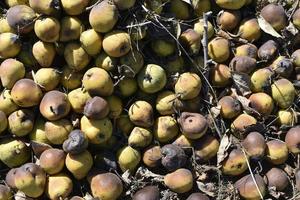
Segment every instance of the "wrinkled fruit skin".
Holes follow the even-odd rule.
[[[161,150],[162,156],[162,165],[169,171],[174,171],[182,167],[186,164],[187,158],[187,157],[185,154],[185,153],[182,148],[176,145],[172,144],[168,144],[168,145],[163,146]]]
[[[88,141],[83,132],[77,129],[75,130],[74,130],[68,135],[68,139],[63,142],[63,150],[67,153],[75,154],[82,153],[88,146]]]
[[[206,119],[201,114],[197,113],[195,113],[183,112],[178,120],[181,127],[181,129],[184,135],[190,139],[197,139],[203,136],[206,132],[208,128],[208,123]]]

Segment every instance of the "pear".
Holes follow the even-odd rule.
[[[86,104],[84,108],[84,115],[91,119],[101,119],[105,118],[108,114],[109,112],[109,108],[108,103],[105,99],[96,96],[86,102]]]
[[[144,65],[144,58],[142,54],[137,50],[134,49],[127,54],[121,57],[120,58],[120,64],[124,65],[124,67],[122,69],[123,73],[128,77],[134,77],[140,72]]]
[[[223,174],[228,175],[235,176],[239,175],[243,173],[248,169],[247,162],[247,156],[239,149],[233,149],[229,154],[227,158],[222,162],[222,168]]]
[[[186,165],[187,161],[187,157],[183,149],[180,147],[176,145],[172,144],[166,144],[168,145],[164,145],[161,149],[161,153],[162,155],[161,162],[162,166],[167,170],[172,172]]]
[[[184,20],[188,19],[190,16],[189,11],[189,7],[188,3],[184,2],[180,0],[172,0],[171,2],[171,6],[170,10],[173,15],[175,15],[175,18],[179,19]]]
[[[191,190],[193,186],[193,176],[190,170],[182,168],[181,168],[164,176],[164,181],[165,185],[171,190],[177,193],[183,193],[187,192]]]
[[[155,54],[159,56],[160,57],[164,57],[171,56],[175,51],[176,47],[174,42],[169,40],[168,41],[166,40],[157,39],[151,42],[151,47]]]
[[[67,63],[69,67],[77,71],[84,70],[82,69],[86,68],[90,61],[90,57],[88,54],[80,44],[75,42],[71,42],[66,45],[64,52],[64,56]]]
[[[222,8],[233,10],[237,10],[244,6],[246,4],[246,0],[228,0],[230,1],[226,0],[216,0],[216,4]]]
[[[5,0],[5,4],[6,2],[7,6],[12,7],[16,5],[27,5],[28,4],[28,0]]]
[[[150,94],[155,93],[161,90],[165,87],[167,81],[166,74],[163,68],[158,65],[152,64],[147,64],[138,75],[137,80],[139,88],[143,91]]]
[[[103,49],[107,55],[114,57],[120,57],[125,55],[129,52],[131,48],[131,44],[130,35],[127,33],[123,31],[117,30],[115,30],[106,34],[105,34],[102,45],[103,45]]]
[[[88,100],[92,99],[92,98],[88,92],[83,88],[79,88],[72,90],[68,95],[68,99],[70,103],[72,110],[77,113],[83,113],[85,105]]]
[[[188,138],[191,139],[196,139],[200,138],[207,132],[208,128],[208,122],[205,117],[198,113],[183,112],[177,120],[181,128],[182,133]]]
[[[11,96],[11,91],[9,90],[3,90],[0,96],[0,110],[6,114],[7,115],[8,115],[17,110],[18,109],[18,105],[14,102]]]
[[[1,184],[0,187],[0,199],[3,200],[8,200],[13,198],[13,195],[11,190],[8,186],[4,185]]]
[[[143,159],[142,157],[143,162],[147,167],[152,168],[158,167],[162,164],[161,163],[162,154],[160,146],[155,146],[147,148],[143,154]]]
[[[104,70],[104,69],[93,67],[86,71],[83,78],[82,83],[85,89],[92,95],[106,96],[110,96],[113,93],[114,87],[112,80],[110,76],[107,71]]]
[[[174,87],[176,95],[177,95],[183,100],[189,100],[194,98],[198,96],[201,90],[202,84],[202,82],[200,78],[197,74],[189,72],[184,72],[186,73],[181,74],[178,79]]]
[[[193,29],[188,29],[182,33],[179,38],[179,39],[183,46],[187,51],[190,55],[195,55],[199,53],[201,46],[201,36]],[[177,0],[179,1],[181,0]]]
[[[246,44],[244,44],[240,46],[237,47],[235,51],[235,55],[238,56],[247,56],[255,59],[257,58],[258,50],[256,46],[250,43]]]
[[[50,144],[50,141],[47,139],[45,131],[45,123],[46,123],[44,118],[37,118],[34,125],[33,129],[29,134],[29,136],[30,140],[34,141],[34,142],[46,144]]]
[[[8,121],[6,115],[3,111],[0,110],[0,134],[4,132],[6,129],[8,125]]]
[[[223,63],[224,62],[229,58],[230,54],[230,44],[228,40],[224,38],[218,37],[217,37],[213,39],[208,43],[208,54],[210,58],[219,63]]]
[[[35,33],[38,38],[44,42],[56,42],[59,40],[59,36],[61,27],[59,22],[56,18],[52,17],[43,17],[45,18],[38,19],[35,21],[34,28]]]
[[[231,131],[235,134],[237,134],[237,137],[241,137],[244,135],[242,135],[248,127],[249,127],[256,124],[257,122],[257,121],[253,116],[246,114],[242,113],[244,114],[241,114],[232,122],[231,127]]]
[[[241,19],[241,14],[239,10],[222,10],[218,16],[217,21],[218,25],[219,23],[220,28],[226,31],[231,31],[235,29],[238,25]]]
[[[67,153],[76,154],[81,153],[86,150],[88,146],[88,142],[87,138],[84,133],[80,130],[79,129],[75,129],[68,135],[68,139],[64,141],[63,146],[63,150]]]
[[[251,42],[254,41],[258,40],[261,36],[261,31],[260,27],[256,18],[252,18],[250,19],[246,19],[242,21],[239,27],[238,33],[239,33],[241,38],[245,39]]]
[[[285,137],[285,143],[286,143],[289,150],[291,152],[294,154],[298,154],[300,153],[300,149],[299,147],[300,141],[299,137],[300,133],[300,126],[294,126],[288,131]]]
[[[220,87],[225,87],[231,83],[231,75],[230,68],[226,65],[222,64],[218,64],[213,68],[211,69],[210,78],[213,85],[213,86]]]
[[[88,173],[93,165],[93,159],[89,151],[86,150],[81,153],[77,154],[72,154],[68,153],[66,157],[65,164],[67,168],[73,175],[77,180],[80,180],[86,177]]]
[[[179,130],[177,123],[177,122],[173,117],[169,116],[161,116],[156,119],[153,129],[154,138],[160,142],[165,143],[169,142],[175,138],[178,134]]]
[[[9,115],[8,120],[8,128],[9,132],[15,135],[20,137],[24,136],[28,134],[33,130],[34,122],[34,114],[31,110],[24,109],[16,111]]]
[[[277,122],[279,125],[292,126],[297,122],[297,118],[295,114],[292,110],[288,109],[289,110],[279,110],[277,116],[278,117]]]
[[[15,33],[15,30],[9,25],[6,17],[2,17],[1,19],[0,17],[0,33]]]
[[[147,186],[137,191],[133,196],[132,200],[141,200],[145,199],[152,200],[159,200],[160,198],[160,194],[158,186]]]
[[[242,109],[240,102],[236,99],[230,96],[224,96],[219,100],[218,105],[220,105],[221,106],[220,111],[221,116],[226,119],[232,119],[236,117],[241,113]]]
[[[91,11],[89,15],[89,22],[94,30],[101,33],[105,33],[108,32],[113,29],[118,20],[118,14],[119,14],[118,10],[116,6],[113,2],[106,0],[105,0],[100,3],[94,6]]]
[[[210,135],[206,134],[208,135],[202,136],[204,137],[200,139],[195,141],[194,145],[193,145],[195,149],[196,160],[201,162],[210,160],[211,159],[216,156],[219,149],[220,144],[219,142],[214,136]]]
[[[67,16],[63,18],[62,18],[60,22],[61,24],[60,35],[59,40],[62,42],[68,42],[72,40],[76,40],[80,38],[80,34],[83,32],[84,28],[83,24],[82,23],[77,17]]]
[[[46,174],[41,167],[33,163],[27,163],[23,165],[18,169],[17,169],[15,177],[15,184],[18,189],[23,192],[28,196],[34,198],[36,198],[40,196],[44,193],[46,182]]]
[[[102,144],[109,140],[112,135],[113,129],[112,123],[109,118],[97,119],[90,119],[85,116],[83,116],[80,121],[81,130],[82,130],[88,139],[90,143],[95,144]]]
[[[122,99],[115,95],[111,95],[111,96],[106,97],[106,101],[108,102],[109,110],[110,110],[109,114],[109,118],[113,120],[119,118],[122,113],[123,109],[123,104]]]
[[[52,91],[47,92],[44,96],[39,106],[40,112],[45,118],[52,121],[61,119],[66,116],[67,116],[71,108],[70,103],[68,99],[67,95],[61,92],[56,90],[52,90]]]
[[[274,73],[273,73],[272,69],[268,68],[257,69],[251,76],[251,80],[250,78],[251,84],[251,90],[254,92],[261,92],[268,91],[269,88],[270,90],[271,84],[271,79]]]
[[[52,150],[51,148],[46,150],[40,155],[40,166],[46,173],[51,175],[59,173],[63,169],[65,161],[65,154],[63,150],[53,148]]]
[[[119,82],[118,87],[118,88],[120,92],[123,97],[129,97],[135,94],[138,89],[138,85],[136,79],[132,78],[125,78]]]
[[[274,106],[273,99],[268,94],[261,92],[260,93],[256,93],[252,94],[249,98],[250,102],[250,106],[256,110],[257,111],[264,116],[267,116],[271,114],[273,110]]]
[[[102,68],[107,71],[112,71],[112,70],[116,69],[117,64],[118,62],[118,58],[116,58],[109,56],[103,51],[95,58],[95,63],[96,67]],[[136,61],[138,60],[133,60]],[[126,54],[125,56],[127,56]]]
[[[289,80],[285,79],[279,79],[273,83],[271,87],[272,89],[272,96],[275,102],[280,108],[285,109],[292,105],[295,97],[295,89],[293,85]]]
[[[7,139],[5,139],[0,142],[0,160],[6,165],[11,168],[19,166],[25,163],[30,157],[30,150],[28,146],[22,141],[9,138]]]
[[[120,131],[125,135],[128,136],[134,127],[134,125],[130,120],[129,116],[126,114],[121,114],[119,118],[117,118],[117,126]]]
[[[21,48],[21,46],[19,40],[19,36],[13,33],[1,33],[0,36],[0,44],[1,42],[0,51],[0,57],[5,59],[6,58],[14,57],[20,52]]]
[[[251,158],[258,159],[263,158],[263,157],[265,154],[266,149],[266,145],[265,138],[260,133],[256,132],[250,132],[245,138],[242,142],[243,147],[244,147],[246,152]]]
[[[102,44],[102,36],[93,29],[89,29],[81,33],[80,40],[80,42],[83,48],[90,56],[94,56],[101,52]]]
[[[267,159],[269,162],[275,165],[279,165],[285,163],[285,162],[288,158],[288,148],[286,143],[280,140],[275,139],[270,141],[269,141],[266,143],[267,145],[266,151]]]
[[[102,200],[116,200],[122,194],[123,190],[123,184],[119,177],[116,175],[112,173],[102,173],[92,177],[90,185],[92,193],[94,198],[98,198]]]
[[[152,132],[146,129],[139,127],[135,127],[131,132],[128,138],[128,145],[134,148],[144,148],[150,145],[152,141],[153,136]]]
[[[263,7],[261,11],[261,15],[276,31],[280,31],[288,25],[287,18],[285,11],[283,7],[283,6],[270,3],[271,4],[268,4],[264,7]]]
[[[287,175],[284,171],[279,168],[274,168],[276,167],[272,168],[266,173],[267,184],[268,182],[268,187],[276,187],[274,188],[278,191],[284,191],[287,187],[289,185],[290,181]]]
[[[59,9],[60,9],[60,1],[54,0],[29,0],[29,4],[32,9],[36,12],[42,14],[49,15],[53,15],[57,14]]]
[[[83,76],[83,74],[82,72],[78,72],[74,69],[72,69],[72,67],[65,66],[64,68],[63,66],[61,77],[60,84],[61,82],[62,86],[69,90],[72,90],[77,88],[80,87],[81,83],[81,80]]]
[[[79,15],[85,11],[85,9],[88,5],[90,1],[88,0],[71,0],[73,1],[65,0],[61,0],[61,4],[64,11],[69,15]]]
[[[0,74],[2,86],[8,89],[11,89],[16,82],[21,79],[24,78],[25,74],[25,69],[24,64],[19,61],[18,60],[9,58],[3,61],[0,66]]]
[[[199,34],[201,38],[203,38],[204,30],[204,21],[203,19],[199,19],[199,21],[194,24],[194,30]],[[211,39],[214,34],[214,28],[210,21],[207,21],[208,25],[207,35],[208,39]],[[201,0],[203,1],[198,1],[200,2],[204,2],[207,0]],[[202,14],[201,15],[202,17]]]
[[[49,121],[45,123],[45,134],[47,138],[51,143],[59,145],[59,144],[63,144],[63,143],[68,137],[73,128],[73,127],[70,121],[66,119],[59,119],[61,120],[53,121]]]
[[[151,105],[148,102],[144,101],[136,101],[130,106],[128,114],[129,114],[129,117],[132,123],[138,126],[148,128],[152,126],[154,122],[153,115],[153,109]]]
[[[278,54],[278,44],[273,40],[269,40],[262,45],[260,47],[258,50],[258,56],[260,59],[270,61],[275,58]]]
[[[56,53],[54,45],[52,43],[48,43],[40,41],[38,41],[33,45],[32,52],[34,57],[37,61],[41,67],[49,67],[51,66],[54,59]]]
[[[60,74],[57,69],[51,68],[41,68],[36,72],[35,77],[36,82],[43,90],[48,91],[54,90],[58,85],[60,81]]]
[[[247,200],[250,200],[261,199],[261,195],[264,197],[266,195],[267,191],[266,185],[263,178],[258,174],[255,174],[253,179],[250,174],[248,175],[247,175],[238,180],[235,184],[235,189],[236,187],[241,197]],[[257,186],[258,187],[260,192],[258,192]]]
[[[209,0],[200,0],[202,1],[198,1],[194,2],[194,10],[196,15],[202,17],[203,15],[203,13],[205,13],[211,10],[211,1]]]
[[[51,175],[48,178],[46,189],[46,194],[49,199],[58,200],[62,198],[67,198],[71,193],[73,189],[73,184],[72,179],[65,174],[63,173],[59,173],[61,174]]]
[[[173,91],[165,90],[161,92],[160,92],[157,97],[156,102],[156,109],[159,113],[161,115],[170,115],[175,113],[175,109],[174,104],[176,99],[176,95]]]
[[[136,168],[139,164],[141,159],[141,155],[139,151],[129,146],[126,146],[122,148],[117,152],[117,160],[120,167],[123,172],[127,171],[128,169],[132,174]]]

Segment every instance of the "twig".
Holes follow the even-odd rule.
[[[251,168],[248,158],[245,151],[243,147],[241,145],[241,149],[243,153],[246,160],[247,165],[250,172],[250,174],[253,180],[257,190],[259,194],[261,199],[263,200],[264,198],[257,183],[254,175]]]
[[[98,0],[97,2],[92,5],[88,7],[87,6],[85,10],[88,11],[90,10],[104,0]]]
[[[205,13],[203,13],[203,18],[204,22],[203,25],[204,31],[202,41],[201,41],[202,43],[204,55],[204,66],[205,70],[207,68],[209,63],[208,62],[208,18],[212,13],[212,11]]]

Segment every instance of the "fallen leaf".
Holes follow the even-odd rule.
[[[289,24],[285,29],[293,35],[295,36],[296,35],[300,32],[298,30],[291,21],[290,23],[289,21]]]
[[[239,72],[232,72],[232,76],[233,84],[236,90],[240,92],[243,96],[245,96],[249,94],[251,94],[250,83],[250,76],[248,74]]]
[[[258,22],[260,27],[264,32],[273,36],[277,38],[282,38],[282,37],[268,22],[260,15],[258,18]]]
[[[225,160],[225,159],[228,155],[228,152],[227,151],[231,145],[231,140],[230,136],[227,135],[229,134],[224,134],[221,140],[219,148],[217,154],[217,166],[220,167],[221,167],[221,162]]]
[[[203,182],[197,181],[197,185],[199,190],[211,197],[215,197],[216,195],[214,191],[213,191],[214,189],[214,185],[213,187],[212,183],[206,183],[204,184]]]

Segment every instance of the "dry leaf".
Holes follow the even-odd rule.
[[[250,76],[248,74],[239,72],[232,72],[232,79],[234,84],[233,84],[236,90],[240,92],[243,96],[245,96],[249,94],[251,94],[250,83]]]
[[[190,0],[180,0],[189,4],[192,4]]]
[[[231,136],[228,136],[228,134],[224,134],[221,140],[219,148],[217,154],[217,166],[220,167],[221,167],[221,162],[225,160],[224,159],[228,156],[228,152],[227,151],[231,145]]]
[[[96,198],[95,198],[90,194],[87,192],[83,198],[86,200],[96,200]]]
[[[217,105],[219,106],[215,106],[210,109],[212,116],[213,117],[215,118],[219,116],[221,111],[221,105]]]
[[[214,191],[213,192],[214,188],[214,185],[211,183],[206,183],[204,184],[203,182],[197,181],[197,185],[199,190],[211,197],[215,197],[216,195]]]
[[[289,24],[285,29],[293,35],[295,36],[296,35],[300,32],[298,30],[291,21],[290,23],[289,21]]]
[[[258,18],[258,22],[260,27],[264,32],[273,36],[277,38],[282,38],[282,37],[268,22],[260,15]]]

